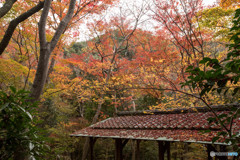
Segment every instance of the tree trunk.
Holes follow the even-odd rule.
[[[49,68],[46,80],[46,84],[48,84],[50,79],[49,75],[50,77],[50,75],[53,71],[55,64],[55,60],[56,62],[55,58],[51,58],[51,62]]]
[[[29,158],[29,156],[26,151],[25,148],[24,148],[20,146],[20,147],[17,148],[14,152],[13,156],[13,160],[28,160]]]
[[[89,145],[90,141],[89,137],[86,137],[86,139],[84,145],[82,157],[82,160],[86,160],[89,150]],[[92,124],[96,123],[100,114],[100,113],[102,106],[103,102],[100,102],[98,105],[98,106],[95,116],[93,118]],[[100,98],[103,99],[103,96]]]
[[[141,140],[132,140],[132,150],[133,148],[132,153],[132,160],[140,160],[140,144]]]
[[[52,1],[53,0],[45,0],[41,17],[39,23],[39,29],[40,49],[40,55],[37,69],[33,85],[31,90],[30,97],[32,97],[31,101],[35,101],[39,100],[41,94],[47,78],[49,62],[50,56],[65,29],[67,25],[71,19],[73,15],[75,6],[76,0],[71,0],[69,6],[68,11],[66,15],[62,20],[59,25],[51,41],[52,42],[47,42],[46,37],[46,25],[47,19]]]
[[[40,53],[39,61],[35,77],[31,91],[30,97],[34,98],[30,101],[35,101],[39,99],[43,89],[44,85],[45,84],[48,72],[49,61],[50,57],[50,46],[48,42],[47,45],[45,48],[41,48]]]

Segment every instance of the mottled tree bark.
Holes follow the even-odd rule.
[[[34,101],[39,100],[41,94],[46,81],[48,72],[50,56],[60,38],[61,34],[62,34],[73,16],[76,0],[71,0],[69,6],[69,8],[67,14],[60,23],[51,41],[47,43],[46,36],[46,23],[51,4],[52,0],[45,0],[43,11],[39,22],[39,30],[40,48],[40,52],[39,61],[35,77],[31,91],[30,95],[33,99],[31,100]]]

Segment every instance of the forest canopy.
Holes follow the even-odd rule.
[[[212,105],[239,104],[240,100],[240,25],[240,0],[222,0],[210,6],[205,6],[202,0],[171,0],[133,1],[129,2],[109,0],[46,0],[42,1],[18,0],[0,0],[0,127],[0,159],[13,159],[17,160],[34,159],[86,159],[87,147],[84,138],[74,139],[68,136],[75,131],[107,118],[114,116],[120,111],[161,110],[207,106],[210,110]],[[231,143],[230,150],[239,152],[240,134],[233,134],[231,128],[234,118],[239,118],[239,110],[235,110],[228,115],[215,115],[212,120],[221,126],[223,130],[212,142],[227,136],[226,143]],[[196,144],[187,145],[181,143],[174,145],[174,154],[179,158],[196,158],[204,159],[204,146]],[[114,154],[110,143],[106,141],[100,141],[96,147],[96,158],[101,159],[112,159]],[[153,143],[146,142],[145,154],[153,160],[156,153]],[[184,154],[186,149],[191,150],[191,154]],[[127,152],[130,160],[131,152],[128,147]]]

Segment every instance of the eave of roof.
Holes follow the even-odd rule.
[[[207,119],[213,116],[211,112],[205,107],[199,107],[193,110],[181,109],[174,110],[168,111],[156,111],[150,114],[146,114],[142,111],[134,112],[122,112],[119,117],[112,117],[105,120],[92,125],[88,127],[74,133],[70,136],[98,137],[107,138],[139,139],[144,140],[172,141],[193,142],[195,143],[212,144],[212,138],[216,136],[217,132],[221,131],[220,127],[215,125],[209,125]],[[224,113],[228,114],[230,106],[239,108],[239,104],[231,104],[229,105],[212,106],[213,110],[218,114]],[[232,130],[236,133],[240,131],[240,117],[234,121]],[[198,131],[203,130],[209,130],[210,128],[211,132],[203,134]],[[222,140],[214,143],[215,144],[228,145]]]
[[[144,137],[138,137],[130,135],[126,136],[120,135],[116,135],[116,133],[113,137],[113,135],[105,134],[105,135],[101,133],[102,134],[89,134],[89,132],[85,134],[83,133],[78,134],[78,133],[71,134],[70,136],[77,137],[87,137],[104,138],[110,138],[117,139],[115,138],[126,139],[142,140],[159,141],[165,141],[178,142],[195,143],[208,144],[212,144],[212,141],[209,139],[211,138],[218,133],[213,133],[213,135],[211,137],[206,135],[206,138],[207,136],[209,140],[208,141],[196,140],[193,139],[189,140],[184,140],[176,139],[168,137],[152,137],[148,136]],[[221,145],[230,145],[223,142],[214,142],[214,144]],[[100,129],[93,129],[96,131],[102,131],[102,132],[106,133],[106,130]],[[117,132],[121,134],[121,131],[119,131]],[[186,137],[190,135],[185,135]],[[185,132],[183,129],[182,132]],[[133,131],[127,130],[131,132]]]

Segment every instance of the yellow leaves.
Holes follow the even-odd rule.
[[[164,60],[166,59],[161,59],[157,61],[160,63],[164,62]]]
[[[17,88],[22,87],[23,87],[25,81],[27,77],[29,69],[26,67],[17,62],[12,60],[8,60],[0,58],[0,85],[4,86],[13,85]],[[30,71],[29,80],[31,83],[33,80],[33,73],[34,72]]]
[[[233,6],[239,7],[240,0],[220,0],[220,6],[226,8],[231,7],[229,6],[235,7]]]
[[[107,96],[106,97],[105,95],[104,100],[108,101],[106,100],[111,100],[111,98]]]
[[[151,57],[150,60],[150,62],[161,63],[162,63],[166,60],[164,59],[162,59],[156,60],[152,58],[154,57]]]
[[[197,109],[193,107],[192,110],[196,112],[199,111]]]
[[[153,112],[149,111],[143,111],[144,114],[155,114]]]

